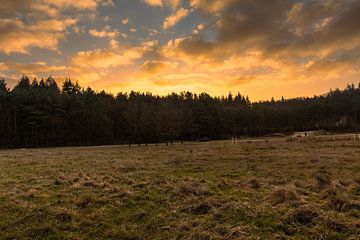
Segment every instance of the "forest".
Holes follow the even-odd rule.
[[[337,132],[358,131],[360,111],[360,86],[349,85],[343,90],[330,90],[327,94],[311,97],[252,102],[245,96],[238,93],[234,95],[230,93],[226,96],[217,97],[211,96],[206,93],[196,94],[190,92],[174,93],[164,96],[136,92],[112,94],[103,91],[97,92],[89,88],[83,88],[77,83],[67,79],[60,87],[52,77],[39,80],[31,80],[23,74],[14,88],[8,89],[5,79],[0,79],[0,148],[50,147],[55,146],[78,146],[120,144],[138,144],[163,143],[170,144],[176,142],[213,140],[244,136],[264,136],[274,133],[290,134],[295,131],[314,130],[324,130]]]

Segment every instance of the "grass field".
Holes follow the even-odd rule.
[[[229,141],[176,144],[172,146],[121,146],[4,150],[0,151],[0,239],[196,239],[200,240],[221,239],[360,239],[360,142],[348,139],[336,140],[329,138],[310,138],[289,140],[285,138],[259,141],[249,140],[233,143]]]

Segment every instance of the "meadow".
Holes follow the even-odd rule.
[[[224,141],[163,145],[80,147],[4,150],[0,150],[0,239],[189,239],[200,240],[223,239],[360,239],[360,142],[348,137],[329,137],[261,139],[244,139],[236,142]]]

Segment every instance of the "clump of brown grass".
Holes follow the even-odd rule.
[[[216,238],[212,234],[207,231],[202,231],[200,232],[196,231],[191,234],[189,239],[196,240],[211,240]]]
[[[309,187],[309,184],[304,181],[300,180],[298,180],[294,181],[294,183],[295,187],[300,188],[304,188],[304,189]]]
[[[136,181],[126,176],[121,176],[119,180],[119,182],[127,185],[132,185],[136,183]]]
[[[226,179],[222,180],[219,184],[218,182],[217,187],[221,190],[227,190],[227,189],[243,187],[244,185],[244,183],[240,180],[231,180]]]
[[[247,185],[251,188],[254,189],[258,189],[262,186],[261,185],[257,179],[253,178],[249,180]]]
[[[97,184],[92,181],[85,181],[82,185],[83,187],[94,188],[98,186]]]
[[[339,233],[348,231],[348,227],[342,223],[340,223],[334,220],[327,220],[325,223],[326,227],[331,230]]]
[[[217,184],[218,188],[222,190],[231,189],[233,187],[231,183],[227,180],[222,180],[221,182]]]
[[[61,182],[59,178],[58,178],[54,180],[54,185],[58,185],[56,186],[61,185]]]
[[[354,180],[354,182],[358,185],[360,185],[360,177],[356,177]]]
[[[54,211],[54,213],[57,219],[63,222],[67,222],[72,220],[73,216],[73,215],[69,210],[62,208],[60,209],[58,209]]]
[[[35,189],[31,189],[27,191],[25,195],[25,199],[30,200],[34,199],[36,196],[37,191]]]
[[[145,219],[147,215],[147,213],[145,211],[141,210],[133,214],[133,216],[137,221],[141,221]]]
[[[271,200],[272,204],[276,205],[278,204],[287,202],[291,201],[293,201],[291,202],[300,200],[300,198],[293,189],[287,188],[278,188],[273,191],[271,195]]]
[[[238,227],[233,227],[229,229],[228,230],[226,234],[225,235],[225,239],[235,239],[239,240],[242,239],[246,239],[245,236],[246,238],[246,233],[243,229],[242,227],[236,226]]]
[[[360,210],[360,203],[355,201],[352,201],[348,199],[344,196],[332,196],[327,202],[325,205],[327,208],[340,212],[345,212],[353,210],[358,211]]]
[[[94,203],[94,199],[93,198],[89,196],[86,196],[80,199],[80,200],[76,202],[76,206],[79,208],[84,209],[90,206]]]
[[[330,186],[331,184],[331,180],[330,175],[327,171],[323,170],[321,171],[319,171],[316,175],[316,187],[318,190],[322,190]]]
[[[90,176],[89,175],[82,172],[79,172],[78,175],[79,178],[82,179],[87,180],[85,181],[90,180]]]
[[[313,224],[317,217],[318,217],[318,213],[311,208],[305,206],[294,210],[288,215],[285,222],[288,224],[292,224],[307,225]]]
[[[111,176],[105,176],[101,179],[105,182],[107,182],[111,184],[115,184],[117,182],[115,178]]]
[[[111,189],[112,185],[109,183],[105,181],[103,183],[102,181],[99,185],[99,187],[103,188],[104,189]]]
[[[347,207],[348,202],[346,200],[338,198],[333,198],[328,201],[327,206],[337,211],[345,211]]]
[[[186,198],[191,196],[195,196],[197,197],[202,196],[206,196],[210,194],[210,192],[206,184],[207,183],[201,183],[193,181],[183,181],[180,185],[180,186],[175,189],[173,196],[176,198]]]
[[[194,206],[191,206],[191,212],[196,215],[203,215],[209,213],[213,208],[213,206],[209,203],[208,203],[204,202],[206,203],[201,203]]]
[[[349,191],[353,194],[353,195],[360,196],[360,186],[352,186]]]
[[[347,187],[351,185],[351,181],[349,180],[340,179],[338,182],[341,186]]]
[[[280,178],[275,178],[277,179],[273,179],[270,183],[273,185],[284,185],[288,182],[284,179]]]
[[[320,199],[324,200],[326,199],[330,199],[338,196],[339,194],[339,190],[334,187],[329,187],[329,188],[324,190],[320,195]]]
[[[126,188],[120,188],[114,187],[112,190],[112,192],[114,192],[118,193],[118,196],[122,198],[125,197],[132,195],[133,195],[133,192]]]

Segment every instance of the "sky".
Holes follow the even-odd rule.
[[[276,99],[318,95],[325,93],[332,89],[345,87],[347,83],[358,83],[360,79],[360,0],[354,0],[90,0],[0,0],[0,76],[5,78],[11,88],[24,73],[32,78],[45,78],[51,75],[60,83],[67,78],[77,81],[83,86],[112,93],[138,91],[164,95],[172,92],[191,91],[196,93],[205,92],[217,96],[240,92],[254,100]]]

